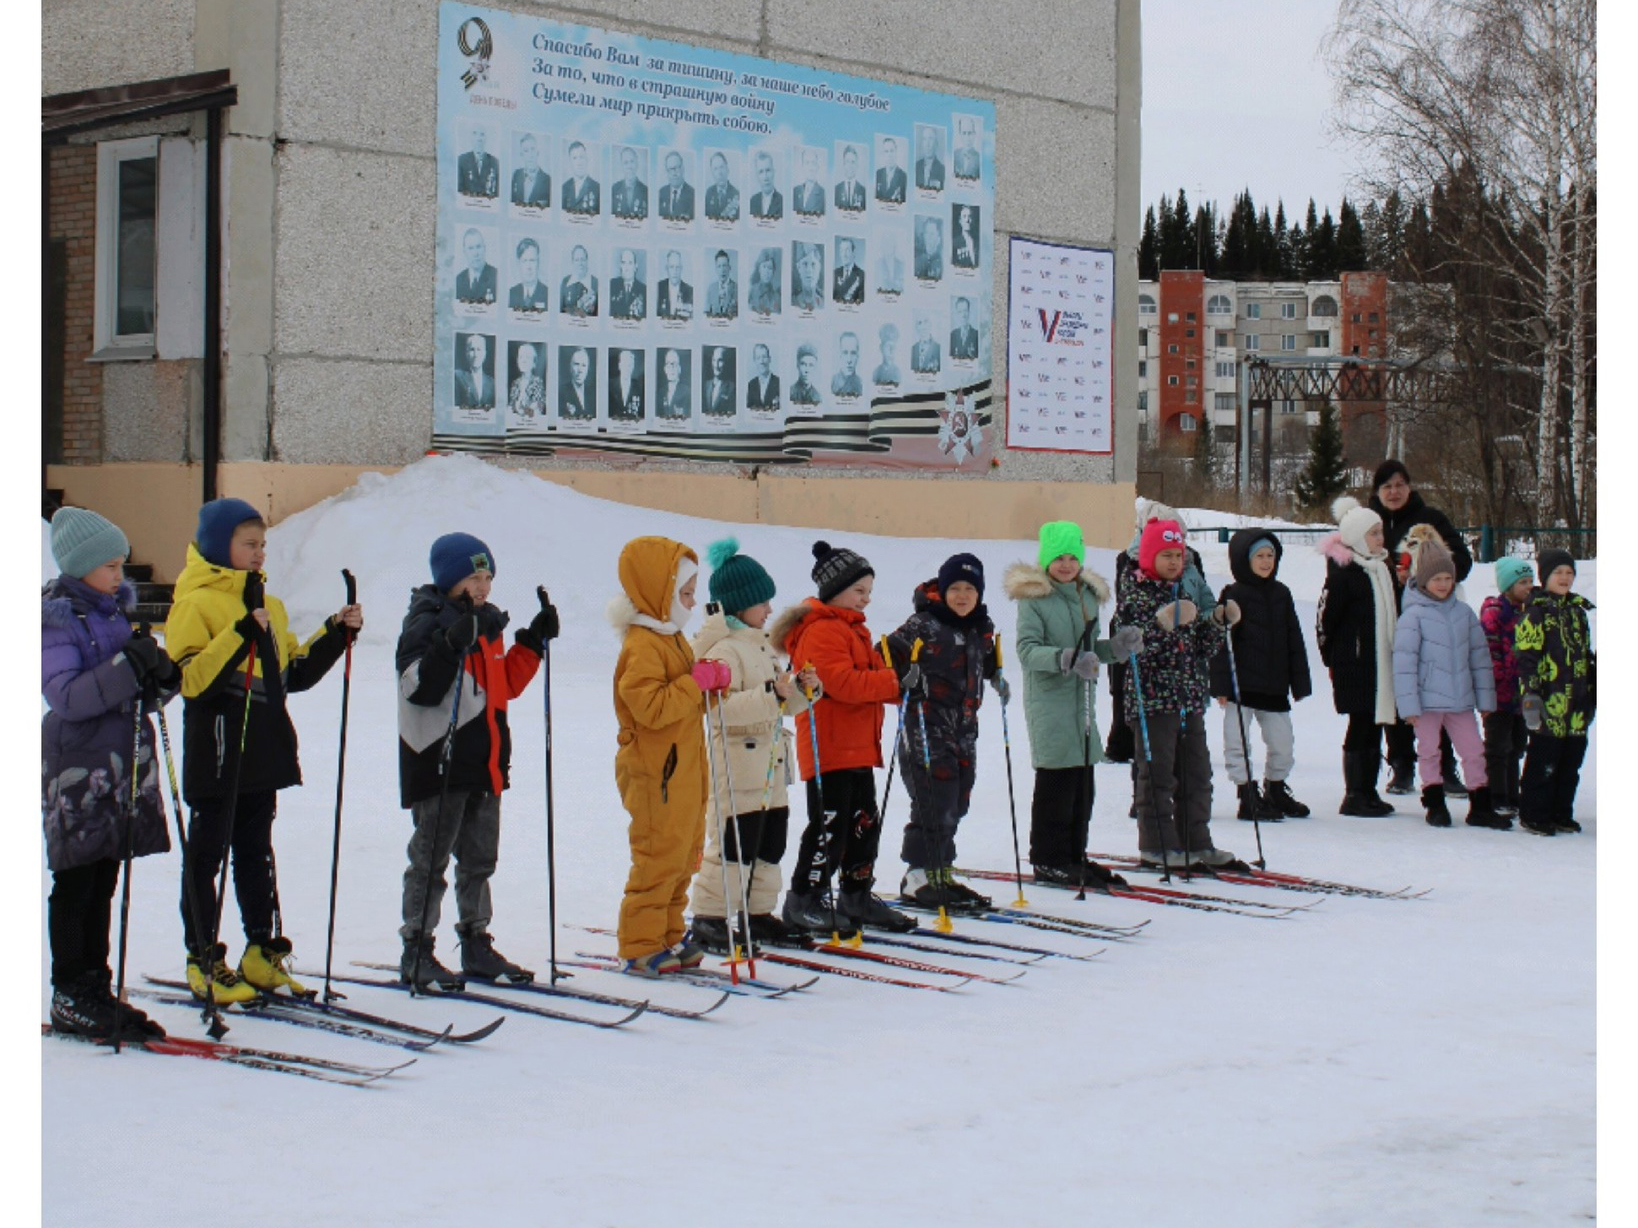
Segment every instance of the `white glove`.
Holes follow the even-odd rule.
[[[1095,679],[1098,663],[1096,658],[1093,654],[1074,648],[1066,648],[1060,651],[1060,671],[1065,674],[1073,673],[1082,679],[1089,681]]]
[[[1220,625],[1234,626],[1241,620],[1242,612],[1236,601],[1231,598],[1213,608],[1211,617]]]
[[[1188,625],[1194,621],[1198,615],[1198,607],[1187,598],[1176,602],[1168,602],[1157,611],[1156,620],[1163,628],[1169,631]]]

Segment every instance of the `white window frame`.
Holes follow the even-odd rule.
[[[1207,315],[1225,315],[1232,314],[1232,303],[1229,297],[1223,294],[1215,294],[1208,299],[1207,310]]]
[[[1249,351],[1260,351],[1260,336],[1257,334],[1246,334],[1243,339],[1244,343],[1242,348]]]
[[[1281,319],[1295,319],[1297,314],[1295,302],[1281,302]]]
[[[1281,334],[1281,351],[1295,351],[1297,347],[1295,334],[1288,334]]]
[[[1216,335],[1215,340],[1217,348],[1234,348],[1233,334],[1232,331],[1222,330],[1216,330]]]
[[[1180,413],[1178,420],[1179,426],[1179,430],[1184,433],[1193,433],[1197,428],[1197,423],[1195,415],[1188,412]]]
[[[121,335],[116,333],[119,182],[120,165],[125,161],[153,158],[156,166],[155,211],[155,242],[156,264],[154,286],[157,325],[159,286],[158,232],[160,204],[158,174],[160,140],[158,135],[103,142],[97,146],[97,160],[93,359],[148,359],[156,356],[155,333]]]
[[[1245,305],[1245,317],[1249,319],[1261,319],[1261,304],[1257,302],[1252,302]]]
[[[1313,332],[1311,341],[1313,348],[1329,348],[1331,344],[1330,337],[1330,330],[1317,330]]]
[[[1139,315],[1158,315],[1158,303],[1152,296],[1144,294],[1140,295],[1139,306]]]
[[[1215,376],[1220,379],[1227,378],[1233,378],[1235,374],[1235,363],[1232,361],[1226,361],[1218,360],[1215,365]]]

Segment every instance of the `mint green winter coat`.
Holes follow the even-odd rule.
[[[1110,603],[1110,590],[1104,578],[1084,568],[1075,581],[1056,582],[1038,564],[1019,560],[1007,568],[1004,578],[1005,593],[1019,604],[1015,642],[1033,765],[1037,769],[1062,769],[1083,766],[1087,761],[1087,729],[1090,722],[1090,762],[1103,761],[1102,742],[1095,715],[1095,682],[1090,686],[1076,674],[1064,674],[1059,664],[1062,650],[1079,644],[1086,623],[1093,623],[1094,654],[1102,663],[1112,663],[1114,656],[1107,639],[1101,637],[1100,608]]]

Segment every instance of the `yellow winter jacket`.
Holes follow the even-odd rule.
[[[247,613],[243,595],[248,572],[210,563],[190,542],[185,568],[177,580],[164,634],[167,651],[181,669],[184,704],[184,793],[189,802],[224,796],[233,778],[233,763],[242,740],[245,760],[239,775],[239,792],[278,789],[301,783],[295,731],[285,708],[285,694],[313,686],[345,650],[345,635],[335,630],[330,619],[304,644],[289,630],[286,608],[279,599],[264,591],[263,604],[269,615],[269,630],[258,637],[246,727],[245,663],[250,645],[237,626]]]

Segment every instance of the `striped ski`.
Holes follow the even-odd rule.
[[[519,1001],[471,991],[429,990],[418,996],[474,1002],[518,1013],[606,1029],[620,1028],[634,1020],[649,1008],[646,1002],[620,1018],[612,1019],[599,1019]],[[331,978],[345,983],[382,988],[408,993],[412,987],[396,979],[341,975],[337,974]]]
[[[245,1003],[222,1007],[223,1012],[336,1034],[370,1043],[401,1048],[414,1052],[421,1052],[444,1040],[453,1029],[451,1025],[443,1036],[427,1039],[393,1035],[361,1024],[316,1014],[286,1013],[271,1005],[265,997]],[[196,1009],[200,1003],[191,995],[133,988],[126,991],[132,996],[168,1005]]]
[[[335,1084],[365,1086],[387,1077],[413,1063],[416,1059],[391,1067],[368,1067],[284,1051],[244,1047],[214,1041],[168,1036],[164,1038],[139,1041],[122,1041],[122,1047],[165,1056],[190,1057],[303,1077]],[[48,1023],[42,1023],[42,1034],[112,1049],[112,1042],[56,1031]]]
[[[1216,871],[1206,867],[1190,867],[1190,873],[1215,876],[1225,882],[1262,886],[1291,891],[1301,891],[1384,899],[1415,899],[1427,895],[1431,889],[1414,891],[1408,886],[1393,892],[1330,880],[1263,870],[1252,870],[1250,874],[1227,871]],[[1126,867],[1141,868],[1136,856],[1095,853],[1090,856]]]
[[[648,1013],[679,1018],[698,1018],[717,1010],[730,996],[725,992],[709,1005],[698,1009],[689,1009],[662,1005],[645,999],[632,999],[569,986],[514,981],[495,984],[496,988],[585,1001],[626,1008],[645,1006]],[[399,965],[358,961],[356,966],[387,972],[396,972]]]
[[[729,972],[702,966],[664,975],[666,981],[693,985],[698,988],[724,992],[733,995],[767,998],[777,998],[796,991],[806,990],[818,982],[818,976],[792,983],[780,983],[741,974],[736,984]],[[577,960],[558,959],[559,964],[602,971],[620,972],[623,963],[617,956],[596,952],[576,951]]]

